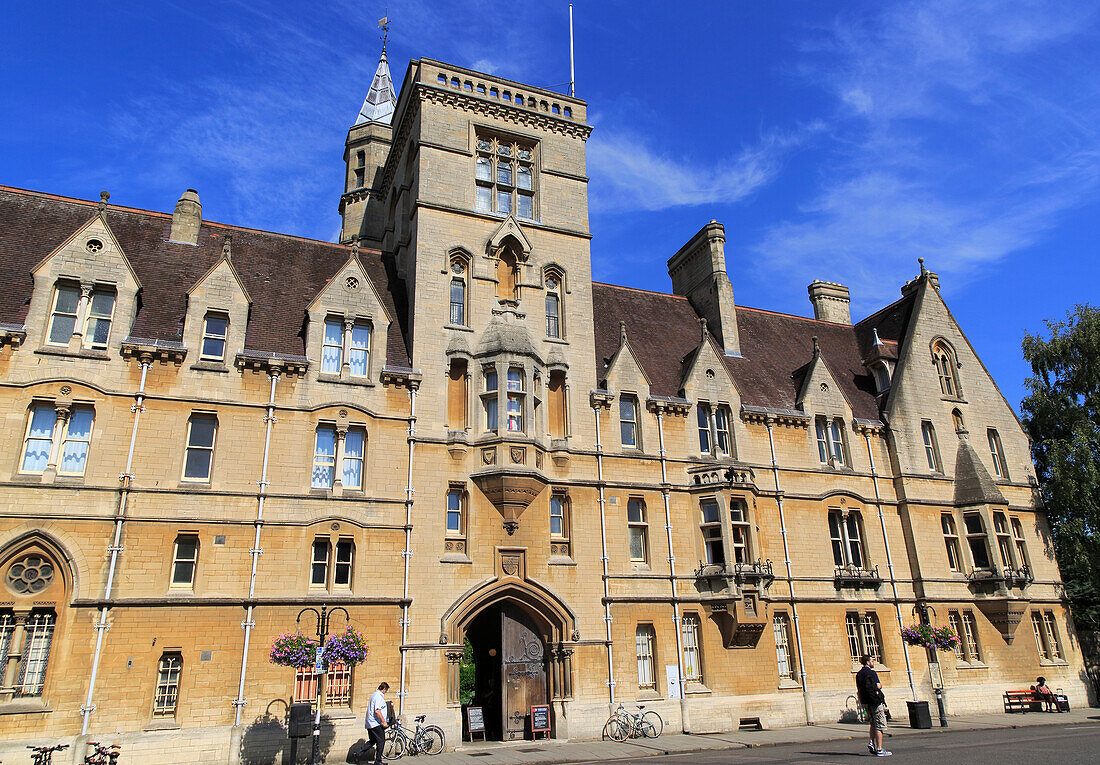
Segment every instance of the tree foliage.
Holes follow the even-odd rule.
[[[1050,524],[1054,549],[1077,621],[1093,628],[1100,627],[1100,493],[1100,308],[1081,304],[1061,322],[1046,321],[1050,338],[1025,333],[1022,351],[1034,374],[1025,382],[1030,393],[1022,402],[1023,420],[1030,437],[1040,490]]]

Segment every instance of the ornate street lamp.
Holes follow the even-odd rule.
[[[940,727],[948,727],[943,694],[942,673],[939,669],[939,665],[936,644],[934,640],[926,648],[930,672],[931,681],[936,698]],[[914,607],[914,612],[918,617],[922,626],[931,626],[931,620],[929,616],[930,611],[935,618],[936,613],[933,607],[924,602],[918,602]]]
[[[324,655],[324,648],[329,632],[329,620],[332,614],[338,611],[343,613],[346,622],[349,622],[349,613],[342,607],[336,607],[330,612],[326,604],[322,604],[320,611],[311,607],[303,608],[296,617],[296,624],[300,626],[302,616],[308,612],[313,614],[317,621],[317,634],[320,644],[318,650],[318,660],[315,666],[315,673],[317,674],[316,703],[312,736],[311,765],[320,765],[319,745],[321,708],[323,683],[327,672],[327,659]]]

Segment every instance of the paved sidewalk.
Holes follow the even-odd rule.
[[[539,765],[546,763],[576,763],[596,761],[630,761],[649,757],[703,751],[728,750],[793,743],[866,738],[868,728],[862,724],[831,723],[760,731],[746,731],[704,735],[666,734],[655,740],[640,740],[620,743],[608,741],[563,742],[559,741],[529,741],[502,743],[463,743],[457,751],[445,753],[431,759],[433,765]],[[1100,725],[1100,709],[1087,708],[1069,713],[1027,713],[950,716],[948,729],[939,728],[936,719],[931,730],[912,730],[899,716],[889,731],[893,736],[938,735],[952,731],[997,729],[1064,724],[1081,724]]]

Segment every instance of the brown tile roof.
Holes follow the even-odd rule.
[[[197,247],[167,241],[172,215],[110,205],[105,218],[143,285],[138,314],[128,334],[149,339],[178,340],[186,309],[186,292],[220,259],[224,235],[232,231],[232,261],[253,302],[244,346],[249,350],[304,355],[305,308],[349,258],[349,249],[343,245],[203,221]],[[0,322],[23,323],[32,292],[31,270],[96,213],[96,203],[0,186],[0,257],[5,285],[0,291]],[[387,345],[387,365],[408,367],[410,358],[406,340],[407,315],[404,286],[378,251],[362,250],[359,257],[392,318]]]
[[[742,358],[727,357],[727,364],[745,405],[794,410],[799,384],[798,373],[812,358],[814,336],[818,336],[823,356],[851,405],[855,417],[876,420],[879,416],[872,377],[863,365],[856,327],[738,306],[737,316]],[[697,314],[684,297],[593,283],[593,307],[597,369],[602,382],[606,363],[619,347],[619,321],[626,321],[629,341],[650,381],[653,395],[678,396],[685,362],[699,345],[700,333]]]

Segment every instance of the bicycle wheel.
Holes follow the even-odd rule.
[[[383,750],[383,758],[387,760],[394,760],[399,758],[405,754],[407,744],[407,740],[404,734],[399,730],[394,730],[387,733]]]
[[[430,755],[436,755],[441,753],[445,746],[445,735],[443,730],[439,726],[431,725],[424,728],[421,736],[420,749]]]
[[[663,720],[659,714],[655,711],[649,711],[642,714],[640,727],[644,736],[650,738],[655,738],[660,736],[663,731]]]
[[[628,725],[619,716],[613,716],[606,722],[603,733],[604,737],[619,742],[625,741],[627,737],[629,729]]]

